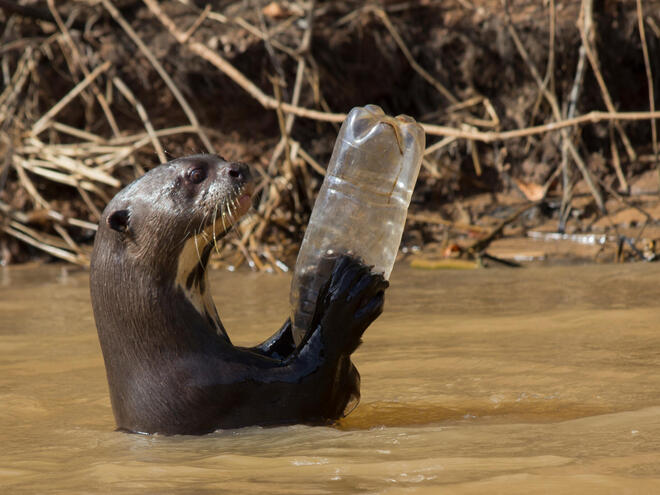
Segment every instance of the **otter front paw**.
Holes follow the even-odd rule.
[[[382,275],[371,272],[371,267],[367,266],[360,260],[347,256],[340,256],[335,262],[332,274],[330,279],[320,292],[317,307],[320,311],[320,325],[324,343],[326,348],[338,354],[350,355],[360,344],[362,335],[368,326],[382,313],[384,301],[384,291],[390,284]]]

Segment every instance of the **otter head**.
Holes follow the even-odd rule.
[[[147,296],[155,290],[180,290],[199,313],[211,320],[218,331],[222,328],[207,289],[206,266],[215,241],[226,234],[250,207],[254,183],[247,164],[228,162],[215,155],[197,155],[177,159],[156,167],[118,193],[106,207],[100,222],[92,258],[92,276],[99,272],[104,274],[107,290],[112,283],[120,290],[127,285],[131,285]]]
[[[241,163],[228,162],[215,155],[197,155],[177,159],[155,168],[128,186],[115,196],[104,212],[99,230],[110,230],[109,234],[124,245],[128,255],[136,258],[144,265],[162,262],[166,251],[176,255],[188,240],[196,241],[200,252],[212,241],[223,236],[251,206],[251,196],[254,186],[248,166]]]

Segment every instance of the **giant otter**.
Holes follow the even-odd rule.
[[[340,417],[359,397],[359,374],[349,359],[367,326],[382,312],[383,294],[388,282],[358,261],[344,256],[336,260],[330,278],[319,294],[315,316],[304,341],[295,348],[289,321],[267,341],[253,348],[234,347],[223,327],[210,294],[206,266],[215,240],[225,234],[250,207],[254,184],[247,165],[227,162],[215,155],[199,155],[177,159],[157,167],[119,192],[102,213],[92,256],[90,282],[92,304],[105,364],[113,411],[119,429],[134,432],[172,434],[203,434],[222,428],[300,423],[324,424]]]

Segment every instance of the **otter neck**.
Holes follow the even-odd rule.
[[[221,322],[209,289],[207,266],[213,246],[203,235],[198,235],[187,240],[184,245],[178,258],[177,270],[174,282],[174,287],[180,290],[193,307],[202,315],[217,334],[228,339],[228,336]]]
[[[212,317],[217,314],[209,295],[208,310],[211,318],[207,318],[205,312],[201,312],[199,301],[204,299],[201,290],[202,283],[206,292],[208,284],[201,270],[197,288],[185,291],[175,283],[177,256],[173,253],[168,257],[173,263],[164,265],[145,263],[127,253],[122,241],[109,233],[109,229],[101,229],[93,255],[90,282],[94,312],[110,384],[131,379],[128,364],[137,360],[141,367],[148,368],[158,356],[169,355],[174,356],[185,355],[191,352],[210,352],[228,341],[222,334],[218,335],[219,321]],[[165,244],[156,248],[164,249],[174,247]]]

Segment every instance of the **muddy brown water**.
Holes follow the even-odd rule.
[[[421,272],[397,265],[382,317],[369,329],[355,359],[362,376],[362,401],[357,410],[336,427],[298,426],[221,431],[204,437],[132,436],[114,431],[103,365],[90,308],[87,273],[69,273],[60,267],[0,268],[0,492],[5,493],[430,493],[660,493],[660,399],[659,264]],[[289,278],[247,273],[213,272],[213,291],[224,322],[236,344],[248,345],[269,336],[285,318]]]

